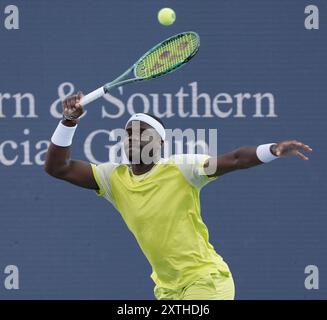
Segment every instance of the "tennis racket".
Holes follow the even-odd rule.
[[[134,82],[156,78],[171,72],[177,69],[189,61],[198,51],[200,43],[200,39],[197,33],[189,31],[191,32],[184,32],[171,37],[158,44],[146,53],[131,67],[124,73],[121,76],[88,94],[83,97],[80,102],[82,107],[107,93],[113,88]]]

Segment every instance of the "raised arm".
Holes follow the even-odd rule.
[[[309,160],[302,152],[304,151],[309,152],[313,151],[309,146],[295,140],[288,140],[275,144],[269,144],[256,147],[242,147],[226,154],[216,157],[209,158],[204,164],[205,172],[209,177],[214,176],[220,176],[233,171],[241,169],[245,169],[265,163],[277,157],[297,156],[302,160]]]
[[[52,141],[48,149],[45,165],[45,171],[50,175],[56,178],[64,180],[78,186],[85,188],[97,190],[99,188],[94,178],[90,163],[77,160],[71,160],[70,155],[70,143],[78,122],[78,118],[82,115],[83,109],[79,102],[82,97],[82,93],[77,93],[79,94],[68,97],[63,103],[63,114],[66,119],[62,120],[51,139]]]

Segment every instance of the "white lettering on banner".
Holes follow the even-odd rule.
[[[230,118],[274,118],[278,117],[275,111],[275,98],[273,94],[268,92],[262,93],[217,93],[213,95],[199,90],[197,82],[191,82],[186,86],[179,87],[176,93],[134,93],[128,96],[124,91],[124,87],[120,87],[115,92],[116,96],[112,94],[106,94],[103,98],[93,102],[102,104],[101,113],[102,119],[116,119],[138,112],[150,112],[161,118],[219,118],[223,119]],[[15,141],[9,138],[0,140],[0,165],[9,166],[20,165],[24,166],[43,165],[45,161],[45,157],[50,141],[46,140],[32,141],[29,137],[30,129],[23,129],[24,141]],[[216,154],[217,134],[210,131],[215,129],[187,129],[183,131],[178,128],[166,129],[168,141],[164,143],[164,157],[174,153],[173,148],[177,149],[176,153],[184,152],[185,146],[189,152]],[[89,132],[84,144],[84,153],[89,162],[100,163],[99,154],[92,150],[92,145],[100,145],[107,149],[105,161],[116,159],[125,161],[126,157],[122,147],[122,141],[125,133],[124,129],[116,128],[125,124],[117,123],[111,131],[103,129]],[[34,95],[30,93],[12,93],[0,93],[0,118],[11,118],[19,120],[26,120],[39,117],[36,113],[36,104]],[[50,115],[58,119],[62,117],[62,101],[68,96],[75,92],[74,84],[70,82],[63,82],[57,87],[58,98],[50,105]],[[201,130],[208,132],[210,141],[207,145],[204,138],[206,133],[202,134]],[[48,133],[47,140],[51,136],[51,132]],[[102,148],[97,148],[96,152],[100,152]],[[93,108],[92,112],[96,112],[97,108]],[[183,143],[185,138],[188,143]],[[83,117],[87,114],[86,110]]]
[[[173,129],[166,129],[166,139],[163,148],[163,156],[167,157],[175,153],[195,153],[210,154],[214,155],[218,154],[218,138],[217,129],[195,129],[190,128],[183,130],[177,128]],[[101,129],[91,132],[86,138],[84,142],[84,153],[86,158],[92,163],[97,164],[107,161],[120,162],[126,163],[127,159],[123,147],[123,140],[126,133],[123,128],[117,128],[112,130]],[[27,139],[22,142],[18,142],[11,140],[0,141],[0,165],[9,166],[19,165],[24,166],[36,165],[41,166],[45,164],[45,157],[51,141],[45,140],[41,140],[34,143]],[[98,156],[94,153],[93,146],[99,145],[108,150],[106,158],[100,160]],[[27,137],[30,133],[30,129],[24,129],[23,134]]]
[[[118,113],[110,114],[106,112],[105,106],[102,106],[102,118],[107,118],[116,119],[122,117],[124,114],[125,107],[122,101],[115,97],[110,94],[106,94],[102,97],[109,102],[114,106],[118,108]],[[118,91],[122,96],[123,92],[123,89],[124,88],[120,87],[119,86]]]
[[[184,112],[184,98],[188,97],[189,95],[186,93],[184,93],[184,89],[182,86],[180,89],[175,95],[177,98],[178,99],[177,102],[178,107],[179,115],[181,118],[185,118],[189,116],[189,112]],[[174,115],[171,111],[171,116],[174,116],[175,114]]]
[[[48,150],[49,144],[50,146],[50,141],[46,140],[39,140],[35,145],[35,149],[37,150],[41,150],[40,152],[36,153],[35,158],[35,164],[41,166],[43,166],[45,162],[45,157]]]
[[[18,143],[12,140],[8,140],[0,141],[0,165],[8,166],[12,166],[18,164],[23,166],[40,165],[44,165],[45,161],[45,156],[50,143],[48,140],[43,140],[37,141],[34,146],[28,138],[22,142]],[[24,129],[23,132],[24,136],[28,136],[30,133],[30,129]]]
[[[236,114],[233,116],[239,118],[244,118],[246,117],[244,113],[243,112],[244,101],[245,99],[249,99],[251,98],[251,94],[249,93],[240,93],[233,96],[235,97],[237,102],[236,105]]]
[[[268,92],[264,93],[239,93],[232,95],[228,93],[219,93],[212,97],[207,93],[203,92],[199,94],[197,82],[193,82],[188,85],[190,91],[188,94],[183,86],[175,93],[152,93],[148,94],[140,93],[134,93],[123,100],[124,91],[123,87],[118,88],[118,93],[120,97],[116,97],[112,94],[107,94],[102,97],[105,99],[99,99],[103,104],[103,100],[107,101],[109,105],[103,105],[101,109],[101,118],[117,119],[124,116],[126,112],[130,115],[136,112],[149,112],[160,118],[170,118],[174,117],[185,118],[210,118],[217,117],[222,119],[231,117],[238,118],[245,118],[251,116],[254,118],[271,118],[278,117],[275,111],[275,99],[273,94]],[[9,93],[0,93],[0,119],[10,116],[14,118],[38,118],[35,106],[36,104],[34,95],[30,93],[17,93],[13,95]],[[74,85],[69,82],[64,82],[58,86],[58,98],[50,105],[50,115],[59,120],[62,116],[62,101],[67,97],[74,94]],[[82,117],[88,113],[86,109]],[[14,101],[14,108],[11,106]]]
[[[116,119],[123,116],[126,111],[130,115],[136,112],[150,112],[156,116],[162,118],[170,118],[176,116],[183,118],[189,117],[192,118],[214,118],[212,117],[225,118],[231,117],[240,118],[246,118],[250,115],[255,118],[272,118],[277,117],[275,110],[275,99],[273,94],[268,92],[251,94],[249,93],[239,93],[232,95],[225,93],[219,93],[212,98],[209,93],[199,92],[197,82],[193,82],[188,85],[191,92],[187,93],[183,86],[175,94],[169,93],[157,94],[159,93],[152,93],[147,95],[142,93],[134,93],[124,102],[122,98],[116,97],[109,93],[103,97],[112,105],[108,106],[102,105],[102,118],[107,118]],[[123,87],[119,87],[118,94],[122,97],[124,93]]]
[[[84,146],[84,152],[89,161],[95,164],[99,164],[95,157],[94,156],[92,150],[92,146],[93,140],[97,135],[102,134],[108,135],[109,138],[110,136],[110,131],[108,130],[101,129],[94,131],[87,136]]]
[[[153,113],[157,115],[157,117],[162,118],[169,118],[174,116],[175,115],[172,110],[173,109],[172,96],[171,94],[167,93],[162,93],[163,97],[165,97],[166,101],[166,111],[162,113],[160,113],[159,106],[159,95],[157,94],[150,94],[153,100]]]
[[[198,87],[197,82],[194,82],[189,84],[191,86],[191,90],[192,94],[191,93],[192,101],[192,115],[191,113],[190,117],[200,117],[198,113],[198,103],[199,99],[204,99],[204,101],[205,113],[203,117],[213,117],[211,113],[211,100],[209,94],[205,93],[198,94]]]
[[[259,93],[252,96],[256,99],[256,113],[252,116],[255,117],[277,117],[277,116],[273,107],[275,104],[274,96],[270,93],[260,94]],[[269,111],[267,115],[263,115],[262,110],[262,100],[265,98],[267,98],[269,102],[268,105],[268,109]]]
[[[230,116],[232,112],[232,108],[229,107],[229,110],[223,111],[220,108],[222,104],[232,104],[233,101],[231,96],[229,94],[223,93],[219,93],[221,94],[216,95],[213,100],[213,110],[216,115],[220,118],[225,118]]]
[[[127,102],[127,109],[130,115],[138,112],[148,113],[150,110],[150,103],[148,99],[145,94],[139,93],[135,93],[130,96]],[[140,110],[135,110],[134,105],[134,101],[136,97],[140,98],[140,99],[142,102],[142,109]]]
[[[30,141],[28,140],[21,143],[21,144],[23,147],[24,153],[23,151],[24,157],[24,161],[20,164],[25,165],[30,165],[34,164],[30,161]],[[29,129],[26,129],[23,131],[24,135],[29,135],[30,132]]]
[[[94,131],[88,135],[85,141],[84,146],[84,151],[85,155],[89,161],[95,164],[102,163],[98,160],[97,160],[92,151],[92,146],[95,140],[101,135],[107,136],[109,142],[115,142],[115,144],[109,145],[102,145],[108,149],[108,157],[107,162],[110,158],[114,162],[125,162],[126,160],[125,154],[122,151],[122,142],[125,135],[125,130],[121,128],[110,130],[101,129]]]
[[[10,114],[12,114],[11,109],[11,102],[14,101],[15,103],[14,108],[15,112],[12,117],[15,118],[39,118],[36,114],[35,105],[35,98],[33,94],[29,93],[25,93],[23,94],[19,93],[12,95],[9,93],[0,93],[0,119],[2,118],[6,118],[6,114],[10,112]],[[27,113],[23,114],[23,105],[23,101],[26,101],[26,106],[24,109],[28,111]],[[6,113],[5,112],[6,109]]]
[[[17,150],[18,146],[16,142],[11,140],[9,140],[2,142],[0,145],[0,163],[1,163],[6,166],[11,166],[15,164],[18,158],[18,157],[16,154],[13,158],[9,159],[8,156],[5,155],[5,147],[7,147],[7,146],[13,150]]]

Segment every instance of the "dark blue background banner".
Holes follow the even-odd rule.
[[[72,154],[74,158],[100,163],[108,160],[108,148],[114,144],[103,131],[123,128],[131,113],[144,111],[159,115],[168,129],[217,129],[219,154],[244,145],[254,145],[296,138],[315,149],[307,162],[294,158],[277,160],[270,164],[224,176],[204,188],[201,197],[203,218],[209,229],[210,241],[228,263],[234,276],[237,299],[321,299],[327,297],[326,179],[327,53],[327,1],[273,0],[190,1],[110,0],[49,1],[31,0],[9,2],[0,0],[0,202],[0,299],[97,299],[154,299],[150,266],[117,211],[92,191],[78,188],[48,176],[43,169],[47,145],[60,117],[60,99],[79,90],[87,93],[118,76],[155,44],[177,33],[192,30],[201,36],[200,52],[187,66],[162,78],[114,89],[109,96],[95,101],[86,107],[87,113],[81,121],[74,141]],[[305,9],[310,3],[319,7],[319,30],[306,30],[304,22],[307,16]],[[176,11],[177,21],[167,28],[157,23],[157,11],[163,7],[171,7]],[[308,290],[305,286],[305,267],[312,264],[319,268],[319,289]],[[10,264],[19,268],[19,290],[6,290],[4,283],[7,275],[4,270]],[[15,4],[19,10],[19,29],[7,30],[5,7]],[[214,103],[217,95],[227,103]]]

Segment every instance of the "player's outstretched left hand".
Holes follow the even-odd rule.
[[[302,160],[309,160],[309,158],[305,156],[302,152],[312,152],[312,151],[311,147],[301,142],[294,140],[286,140],[288,141],[284,141],[272,146],[271,150],[273,154],[280,157],[295,156],[299,157]]]

